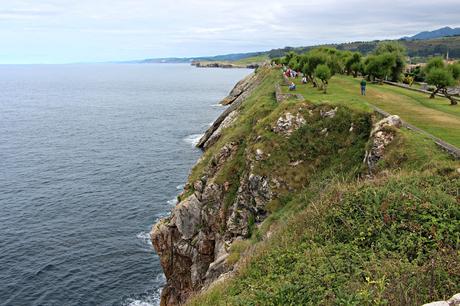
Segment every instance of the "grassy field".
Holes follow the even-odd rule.
[[[303,94],[306,99],[314,103],[327,103],[345,105],[362,110],[370,110],[369,105],[370,103],[392,114],[398,115],[405,121],[412,124],[453,145],[460,147],[460,106],[451,106],[449,100],[441,97],[437,97],[433,100],[428,98],[428,95],[389,85],[370,84],[368,83],[366,96],[361,96],[359,84],[362,79],[356,79],[347,76],[337,75],[330,80],[327,95],[309,85],[303,85],[297,80],[297,92]]]

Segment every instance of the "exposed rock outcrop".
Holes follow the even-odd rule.
[[[226,262],[230,246],[235,239],[240,239],[249,237],[253,223],[262,221],[265,216],[265,206],[270,200],[272,196],[268,177],[260,176],[249,172],[242,175],[235,199],[231,205],[225,205],[224,196],[229,187],[227,183],[216,183],[216,177],[227,162],[234,158],[238,150],[238,144],[233,142],[225,145],[212,159],[205,171],[205,175],[191,184],[187,184],[184,194],[189,194],[186,198],[179,202],[169,217],[163,219],[152,227],[151,240],[158,254],[168,282],[162,292],[162,305],[176,305],[184,302],[191,293],[211,283],[223,274],[233,269]]]
[[[205,149],[213,143],[219,139],[222,130],[225,126],[220,127],[223,124],[227,126],[232,124],[237,114],[232,112],[237,111],[240,106],[250,95],[253,91],[260,83],[262,79],[258,73],[253,73],[246,78],[237,85],[231,92],[228,97],[224,99],[226,105],[230,105],[214,122],[198,142],[196,146],[199,148]],[[206,144],[211,137],[214,138],[206,146]],[[230,118],[224,123],[225,119],[230,116]],[[234,117],[229,115],[234,114]],[[220,131],[217,130],[221,127]]]
[[[392,115],[383,119],[375,124],[372,130],[370,135],[371,139],[371,146],[370,150],[366,152],[364,161],[367,165],[370,171],[374,169],[379,160],[383,157],[386,147],[394,140],[395,134],[389,127],[401,128],[402,123],[401,119],[396,115]]]
[[[284,115],[280,117],[277,121],[276,125],[273,127],[273,131],[280,134],[287,136],[289,136],[296,130],[306,123],[305,119],[298,112],[295,116],[288,112]]]
[[[449,300],[445,301],[438,301],[425,304],[422,306],[459,306],[460,304],[460,293],[458,293],[451,297]]]
[[[232,125],[232,124],[236,119],[238,115],[238,112],[239,111],[235,110],[231,112],[228,115],[217,128],[209,137],[203,145],[203,149],[206,149],[212,145],[221,137],[222,131],[224,129]]]
[[[321,117],[326,118],[334,118],[338,110],[338,107],[337,107],[333,109],[328,111],[322,111],[322,109],[320,113]]]
[[[256,76],[255,73],[252,73],[246,77],[238,82],[230,92],[228,96],[221,101],[220,104],[225,105],[229,105],[233,103],[241,94],[248,90],[252,83],[253,83]]]

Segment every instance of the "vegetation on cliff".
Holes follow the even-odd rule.
[[[333,76],[342,83],[331,82],[331,95],[303,93],[307,101],[288,99],[279,104],[274,97],[275,85],[282,81],[279,69],[260,68],[254,77],[260,85],[235,109],[236,113],[207,148],[190,175],[188,183],[172,216],[161,221],[152,231],[152,238],[159,253],[168,281],[162,300],[164,305],[187,302],[193,305],[415,305],[432,300],[447,298],[459,290],[460,276],[460,215],[459,198],[460,182],[459,163],[440,151],[433,142],[420,135],[387,122],[375,124],[380,120],[362,100],[348,101],[353,94],[347,90],[336,92],[332,86],[358,86],[351,77]]]

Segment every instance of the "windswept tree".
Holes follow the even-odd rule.
[[[457,64],[447,65],[445,64],[442,58],[432,58],[427,64],[425,68],[426,80],[428,84],[435,86],[435,88],[430,95],[431,100],[435,98],[436,94],[441,93],[450,100],[452,106],[457,104],[457,100],[452,97],[448,92],[448,87],[453,86],[457,83],[460,78],[460,64],[456,63]]]
[[[317,66],[322,64],[326,64],[327,60],[327,56],[324,54],[315,50],[313,50],[308,53],[305,56],[304,64],[302,68],[302,73],[310,80],[314,87],[317,87],[317,83],[314,77],[314,73]]]
[[[345,68],[347,75],[352,74],[353,74],[353,77],[357,78],[358,73],[362,72],[363,65],[362,64],[362,57],[361,53],[357,52],[352,52],[345,60]]]
[[[288,65],[292,58],[296,56],[297,56],[295,52],[291,51],[287,53],[286,54],[282,59],[282,64],[287,65]]]
[[[398,42],[394,41],[389,42],[383,42],[379,43],[373,53],[378,56],[386,55],[388,57],[392,56],[392,64],[390,68],[390,72],[385,76],[388,77],[395,82],[400,81],[406,64],[406,50],[404,46]]]
[[[327,94],[327,88],[328,82],[332,75],[331,70],[326,64],[321,64],[317,66],[314,71],[314,76],[320,80],[321,80],[321,88],[325,94],[326,92]]]
[[[396,59],[394,55],[390,53],[383,53],[379,55],[371,55],[366,58],[365,63],[365,69],[366,73],[371,80],[379,79],[381,81],[387,78],[392,72],[392,68],[395,64]]]
[[[299,61],[299,59],[297,55],[296,55],[292,57],[288,63],[288,67],[296,71],[300,70]]]
[[[320,65],[326,65],[328,68],[331,76],[337,73],[343,72],[343,64],[341,60],[341,52],[335,49],[322,47],[311,50],[303,56],[300,62],[302,65],[302,71],[306,77],[310,80],[314,87],[318,87],[317,81],[315,77],[315,69]]]

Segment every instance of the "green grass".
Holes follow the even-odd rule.
[[[238,142],[238,152],[219,171],[215,179],[216,183],[230,182],[230,190],[225,196],[225,203],[232,203],[242,177],[247,172],[278,179],[281,186],[271,188],[278,195],[267,206],[269,215],[264,222],[253,227],[251,239],[239,241],[230,248],[229,265],[238,262],[239,268],[235,276],[194,297],[189,301],[190,305],[417,305],[430,301],[448,298],[460,290],[460,212],[459,200],[460,184],[459,163],[440,151],[433,142],[422,135],[405,129],[395,130],[395,139],[385,151],[385,156],[378,164],[375,177],[368,180],[362,160],[369,143],[369,134],[373,116],[366,100],[381,94],[387,98],[397,96],[411,100],[405,94],[386,86],[370,85],[368,97],[359,96],[358,81],[345,77],[336,77],[331,81],[330,94],[325,95],[315,89],[298,87],[309,102],[300,102],[294,99],[278,103],[274,99],[274,85],[280,80],[279,71],[262,69],[258,72],[264,80],[251,97],[243,104],[236,124],[226,129],[221,139],[204,153],[202,161],[192,170],[190,181],[201,177],[222,147],[230,142]],[[288,138],[273,132],[272,128],[279,117],[287,112],[302,115],[307,122]],[[335,118],[322,118],[319,112],[331,109],[335,105],[340,105]],[[253,157],[256,149],[261,149],[267,157],[255,163]],[[431,108],[423,107],[439,112],[443,110],[443,105]],[[455,110],[450,110],[450,115],[456,118]],[[294,161],[302,161],[296,166],[290,165]],[[348,131],[352,122],[354,127],[353,132]],[[328,135],[320,133],[327,127]]]
[[[269,60],[269,59],[268,55],[260,55],[258,56],[250,57],[234,61],[232,63],[240,65],[246,65],[254,63],[261,63],[266,61]]]
[[[389,85],[368,84],[366,97],[360,95],[359,79],[340,75],[336,75],[330,81],[327,95],[309,85],[298,84],[297,88],[297,92],[302,93],[308,101],[315,103],[328,103],[342,105],[347,105],[353,108],[364,110],[370,110],[368,105],[372,104],[392,114],[397,114],[404,120],[453,145],[460,147],[460,106],[451,106],[448,99],[440,97],[433,99],[429,99],[428,95]]]

